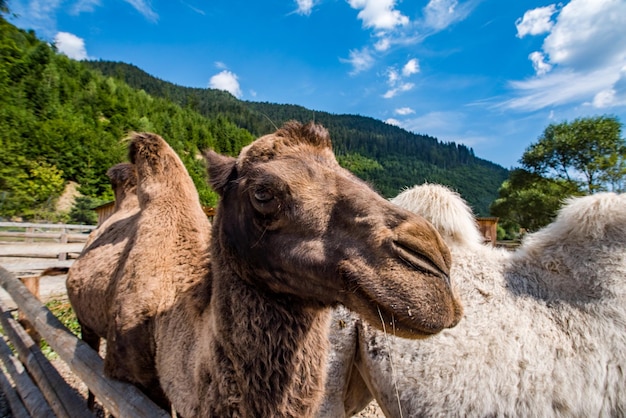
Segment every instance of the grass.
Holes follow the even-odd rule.
[[[60,320],[62,324],[66,327],[75,335],[80,339],[80,327],[70,304],[68,300],[51,300],[44,305]],[[45,340],[42,337],[40,344],[40,348],[42,352],[49,360],[57,358],[58,356]],[[0,334],[5,334],[4,330],[0,325]],[[12,349],[14,348],[10,341],[6,341]],[[17,310],[13,314],[17,320]]]
[[[70,304],[68,300],[52,300],[46,303],[46,307],[57,317],[62,324],[66,327],[75,335],[80,339],[80,327]],[[52,359],[58,356],[52,349],[44,339],[42,339],[40,345],[41,350],[48,359]]]

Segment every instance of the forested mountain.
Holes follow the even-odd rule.
[[[207,185],[204,162],[198,155],[206,148],[233,155],[257,136],[270,132],[290,118],[305,121],[314,119],[329,128],[340,163],[369,182],[387,197],[395,196],[401,188],[426,181],[445,183],[454,187],[472,204],[477,213],[485,215],[507,173],[505,169],[476,157],[470,148],[452,143],[442,143],[431,137],[413,134],[371,118],[315,112],[299,106],[242,101],[223,91],[182,87],[155,78],[128,64],[104,62],[76,62],[57,52],[54,47],[38,39],[34,32],[20,30],[0,17],[0,217],[54,220],[55,204],[68,182],[78,182],[80,192],[93,204],[112,199],[112,194],[106,172],[109,167],[126,159],[126,147],[123,140],[130,131],[153,131],[164,137],[183,159],[198,189],[202,202],[207,205],[214,204],[217,197]]]
[[[393,197],[403,188],[428,181],[446,184],[458,191],[467,199],[477,214],[485,216],[489,214],[489,205],[497,196],[497,190],[508,175],[508,171],[500,166],[475,156],[472,149],[454,142],[444,143],[431,136],[414,134],[400,128],[372,118],[354,115],[339,115],[310,110],[298,105],[264,103],[238,100],[230,94],[219,90],[183,87],[155,78],[135,66],[123,63],[104,61],[89,61],[84,63],[107,76],[112,76],[146,92],[151,95],[168,99],[186,109],[191,109],[211,118],[221,116],[257,136],[271,132],[285,121],[293,119],[305,122],[313,120],[321,123],[329,129],[333,141],[334,149],[341,164],[368,181],[386,197]]]
[[[83,64],[57,53],[53,47],[37,38],[34,32],[20,30],[0,17],[0,217],[20,216],[25,219],[48,218],[54,213],[54,205],[69,180],[80,184],[79,192],[96,202],[113,199],[106,172],[109,167],[126,159],[126,146],[121,140],[131,131],[153,131],[163,136],[179,154],[187,167],[205,204],[215,204],[217,196],[207,185],[205,165],[199,155],[201,150],[212,148],[224,153],[236,154],[242,146],[252,141],[254,137],[246,130],[238,127],[223,117],[208,118],[189,108],[183,108],[170,101],[130,87],[124,82],[102,75]]]

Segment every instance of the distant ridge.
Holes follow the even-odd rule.
[[[458,191],[469,203],[477,215],[489,216],[489,206],[497,196],[498,189],[508,177],[508,170],[499,165],[475,156],[473,150],[464,145],[453,142],[444,143],[431,136],[411,133],[398,127],[373,118],[355,115],[335,114],[311,110],[294,104],[279,104],[239,100],[225,91],[180,86],[161,80],[130,64],[107,61],[83,61],[83,63],[107,76],[122,80],[132,87],[162,98],[211,118],[223,118],[257,136],[272,132],[285,121],[293,119],[306,122],[314,119],[329,129],[339,162],[370,183],[386,197],[393,197],[404,188],[427,181],[445,184]]]

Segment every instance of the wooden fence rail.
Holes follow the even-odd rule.
[[[21,222],[0,222],[0,240],[15,240],[28,242],[43,241],[52,241],[61,243],[82,242],[86,241],[89,232],[97,227],[92,225],[58,224],[25,223]]]
[[[75,336],[37,299],[28,290],[12,273],[0,265],[0,284],[9,294],[20,310],[41,336],[59,356],[95,395],[104,408],[116,417],[159,418],[170,417],[167,413],[152,402],[134,386],[104,376],[102,358],[84,342]],[[93,416],[86,408],[86,401],[71,391],[68,384],[63,381],[56,370],[45,358],[38,347],[0,302],[0,320],[5,331],[5,335],[16,349],[17,359],[3,339],[0,343],[0,357],[5,365],[5,369],[15,386],[11,385],[7,376],[0,369],[0,386],[6,394],[15,417],[27,416],[40,417],[54,416],[63,417],[86,417]]]

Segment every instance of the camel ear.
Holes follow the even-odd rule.
[[[211,186],[218,194],[223,195],[224,190],[230,179],[236,175],[236,171],[235,167],[236,159],[232,157],[221,155],[211,150],[204,152],[204,156],[208,164],[209,181]]]

